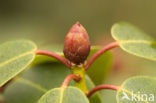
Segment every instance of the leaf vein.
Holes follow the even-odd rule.
[[[41,91],[45,93],[45,92],[49,91],[38,84],[35,83],[31,81],[25,79],[21,77],[17,77],[16,79],[20,80],[18,81],[24,84],[26,84]]]
[[[65,89],[63,86],[61,89],[60,99],[59,103],[62,103],[63,101],[63,97]]]
[[[15,60],[19,58],[27,55],[33,53],[33,51],[29,51],[29,52],[24,53],[14,57],[1,63],[0,66],[1,67]]]
[[[122,44],[129,43],[143,43],[152,44],[156,44],[156,42],[154,41],[142,40],[120,40],[118,41]]]

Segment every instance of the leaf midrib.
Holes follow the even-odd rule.
[[[155,41],[143,40],[118,40],[120,44],[133,43],[139,43],[152,44],[156,44],[156,42]]]
[[[24,53],[9,59],[1,63],[0,62],[0,67],[2,67],[11,62],[17,59],[27,55],[29,54],[33,54],[33,51],[28,51],[30,52],[26,52]]]
[[[65,87],[62,87],[60,90],[61,94],[60,95],[60,99],[59,103],[62,103],[63,101],[63,97],[65,89]]]
[[[33,82],[29,80],[25,79],[21,77],[16,77],[16,79],[18,79],[20,83],[22,83],[30,86],[43,92],[46,93],[48,90],[40,85]]]

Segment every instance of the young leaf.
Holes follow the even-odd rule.
[[[87,98],[83,92],[77,88],[75,87],[68,87],[66,88],[56,88],[49,91],[41,97],[37,103],[89,103],[88,99]]]
[[[156,60],[156,41],[152,38],[140,30],[136,27],[131,24],[129,24],[124,22],[120,22],[114,25],[113,26],[111,31],[112,33],[113,38],[118,41],[119,41],[120,47],[124,50],[128,52],[137,56],[152,60]]]
[[[153,96],[156,96],[156,78],[152,77],[138,76],[140,77],[134,77],[127,80],[123,83],[121,87],[117,93],[117,103],[155,103],[154,100],[155,102],[155,97]]]
[[[36,103],[39,98],[49,90],[53,88],[57,88],[60,87],[64,79],[67,75],[71,74],[71,72],[67,67],[60,63],[52,62],[50,63],[45,63],[38,65],[34,66],[27,70],[15,80],[8,85],[4,93],[5,99],[7,103]],[[88,79],[87,81],[87,84],[93,86],[93,84],[88,83]],[[100,101],[99,98],[101,97],[96,97],[97,101]],[[69,84],[74,86],[73,82],[72,82]],[[93,88],[92,86],[91,88]],[[100,103],[102,102],[98,102]]]
[[[109,52],[107,52],[103,54],[96,60],[95,61],[89,68],[87,71],[87,73],[89,76],[93,81],[96,85],[102,84],[103,83],[105,79],[108,75],[111,69],[112,63],[112,54]],[[92,47],[91,50],[90,54],[88,58],[92,56],[94,53],[100,49],[100,47]]]
[[[35,53],[34,52],[36,49],[36,45],[30,41],[25,40],[22,40],[18,41],[12,41],[4,43],[0,45],[0,86],[1,86],[7,82],[9,80],[18,74],[22,71],[32,62],[35,57]]]

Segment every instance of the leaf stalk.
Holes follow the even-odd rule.
[[[68,86],[69,82],[73,79],[78,82],[79,81],[81,80],[81,77],[77,75],[73,74],[71,74],[67,76],[64,80],[62,84],[61,88],[66,87]]]
[[[113,42],[103,47],[103,48],[98,51],[91,57],[90,58],[87,62],[87,64],[85,66],[85,70],[87,70],[96,59],[102,55],[102,54],[111,49],[119,46],[119,42],[118,41],[114,41],[116,42]]]
[[[34,52],[38,55],[44,55],[52,57],[56,59],[61,62],[69,68],[71,68],[71,66],[67,59],[64,58],[57,54],[53,52],[51,52],[44,50],[37,50]]]
[[[91,90],[91,91],[86,94],[87,96],[88,97],[89,97],[96,92],[103,89],[109,89],[117,91],[121,88],[119,86],[111,85],[100,85],[98,86],[97,86]]]

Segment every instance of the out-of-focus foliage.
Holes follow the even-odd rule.
[[[155,30],[156,24],[155,20],[156,16],[155,10],[156,8],[156,1],[154,0],[146,1],[148,0],[133,0],[135,1],[127,0],[98,0],[94,1],[86,0],[77,0],[79,1],[67,0],[63,1],[57,0],[25,0],[27,1],[21,0],[0,0],[0,34],[1,36],[0,41],[4,41],[10,39],[24,38],[31,39],[36,42],[40,44],[46,44],[51,42],[54,43],[63,43],[66,34],[71,26],[77,21],[84,25],[88,32],[92,41],[97,39],[93,37],[99,36],[110,33],[110,28],[114,22],[124,20],[132,23],[137,25],[150,34],[156,34]]]

